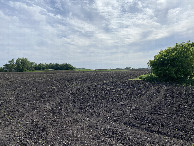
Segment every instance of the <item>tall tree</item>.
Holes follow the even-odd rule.
[[[24,72],[30,70],[34,69],[33,68],[33,63],[27,60],[29,59],[25,58],[18,58],[16,61],[15,66],[16,64],[16,71],[19,72]]]
[[[3,68],[4,70],[8,72],[12,72],[15,71],[15,66],[16,68],[15,63],[14,59],[13,59],[9,61],[8,60],[8,64],[5,64]]]

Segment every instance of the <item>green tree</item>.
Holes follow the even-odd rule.
[[[33,69],[33,64],[35,64],[27,60],[29,59],[26,58],[18,58],[16,61],[15,66],[16,64],[16,71],[19,72],[32,71]]]
[[[125,70],[130,70],[132,68],[130,67],[126,67]]]
[[[0,67],[0,72],[4,72],[4,68],[2,67]]]
[[[192,78],[194,73],[194,42],[191,43],[190,41],[186,43],[183,43],[177,44],[173,47],[170,47],[164,50],[161,50],[158,55],[156,55],[154,56],[154,60],[150,60],[148,63],[148,64],[151,68],[153,74],[164,80],[169,81],[184,80],[190,78]]]
[[[45,70],[46,68],[46,64],[40,63],[39,65],[38,63],[38,67],[39,69],[37,70]]]
[[[2,67],[0,68],[0,72],[4,71],[11,72],[15,71],[18,72],[32,71],[37,70],[43,70],[47,69],[60,70],[72,70],[76,68],[74,67],[70,64],[64,63],[63,64],[53,63],[46,64],[45,62],[45,64],[41,63],[37,64],[33,62],[31,62],[26,58],[18,58],[15,63],[14,59],[10,60],[9,62],[8,60],[8,64],[5,64],[4,67]]]
[[[8,72],[12,72],[15,71],[15,62],[13,58],[12,60],[8,61],[8,64],[5,64],[3,68],[4,70]]]
[[[70,64],[66,63],[65,64],[61,64],[61,69],[64,70],[74,70],[76,68]]]

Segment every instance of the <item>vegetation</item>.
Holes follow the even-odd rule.
[[[44,64],[40,63],[41,64],[35,64],[34,67],[35,70],[46,70],[50,69],[57,70],[73,70],[76,68],[74,67],[70,64],[65,63],[61,64],[55,63]]]
[[[166,82],[166,80],[164,80],[161,78],[160,78],[153,74],[144,74],[146,75],[142,75],[137,78],[133,79],[129,79],[132,80],[142,80],[150,82]],[[194,76],[193,78],[185,80],[181,80],[171,81],[167,81],[170,83],[176,83],[176,84],[194,86]]]
[[[133,68],[130,67],[126,67],[125,70],[129,70]]]
[[[137,78],[129,79],[130,80],[141,80],[138,76]]]
[[[33,71],[34,69],[34,64],[36,64],[27,60],[29,59],[25,58],[18,58],[15,63],[15,67],[14,65],[14,61],[12,58],[13,62],[12,60],[13,64],[13,70],[16,69],[14,70],[18,72]]]
[[[170,47],[164,50],[161,50],[158,55],[154,56],[154,60],[150,60],[148,63],[148,64],[151,68],[153,74],[154,74],[160,78],[167,81],[172,81],[183,80],[188,79],[193,77],[194,69],[194,42],[186,42],[188,43],[184,43],[178,44],[178,43],[173,47],[172,48]]]
[[[139,76],[139,78],[138,79],[146,81],[154,82],[157,81],[165,81],[163,80],[162,79],[157,77],[155,74],[151,73],[149,74],[147,74]]]
[[[140,79],[148,81],[159,81],[176,82],[185,84],[189,84],[193,85],[194,69],[194,42],[191,43],[190,41],[186,43],[183,43],[177,44],[173,47],[170,47],[164,50],[161,50],[158,55],[156,55],[154,56],[154,60],[150,60],[148,63],[148,64],[151,69],[152,74],[143,75],[139,77]]]
[[[33,62],[31,62],[26,58],[18,58],[15,62],[14,59],[11,60],[6,64],[2,67],[0,69],[1,72],[20,72],[33,71],[37,71],[37,70],[39,71],[52,69],[53,70],[72,70],[76,68],[74,67],[70,64],[65,63],[61,64],[55,63],[46,64],[45,62],[45,64],[41,63],[37,64]]]
[[[3,72],[4,70],[1,66],[0,68],[0,72]]]
[[[81,68],[76,68],[75,71],[95,71],[91,69]]]

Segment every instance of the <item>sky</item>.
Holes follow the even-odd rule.
[[[190,41],[194,41],[194,0],[104,0],[0,0],[0,67],[13,58],[17,59],[23,57],[28,58],[30,61],[38,63],[69,63],[78,68],[103,69],[108,68],[123,68],[127,67],[140,68],[146,68],[149,60],[153,59],[156,54],[162,49],[176,45],[174,44]]]

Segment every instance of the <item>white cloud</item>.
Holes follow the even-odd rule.
[[[21,17],[28,17],[28,19],[33,19],[34,21],[41,22],[45,22],[46,20],[45,21],[45,17],[46,16],[42,15],[48,12],[44,9],[38,6],[32,5],[34,6],[27,6],[26,4],[19,2],[14,2],[10,1],[9,4],[12,7],[18,10],[18,12],[19,12]],[[20,13],[25,13],[23,14]]]
[[[15,1],[11,0],[9,1],[1,1],[0,10],[0,43],[5,50],[1,51],[0,57],[4,59],[0,61],[0,65],[9,59],[23,56],[38,62],[71,62],[78,67],[82,64],[95,68],[92,64],[96,65],[96,68],[100,66],[103,68],[103,64],[107,64],[113,67],[130,66],[146,67],[148,60],[152,58],[155,53],[162,48],[172,45],[177,42],[185,41],[194,39],[194,31],[193,27],[194,21],[194,2],[191,0],[179,1],[181,0],[149,0],[145,1],[141,0],[82,0],[21,0]]]
[[[181,0],[170,0],[172,1],[166,0],[157,0],[157,4],[160,5],[160,8],[169,8],[176,7],[179,3],[180,5]]]

